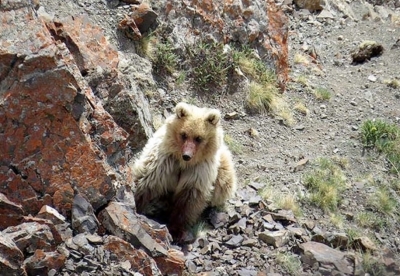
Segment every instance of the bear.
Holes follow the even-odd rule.
[[[161,126],[148,141],[132,168],[135,194],[136,212],[146,214],[146,207],[164,198],[170,198],[171,209],[167,223],[167,228],[176,242],[182,241],[188,228],[197,222],[200,216],[207,207],[219,207],[224,206],[227,200],[234,196],[236,191],[237,181],[232,155],[223,139],[224,135],[221,123],[221,115],[220,110],[201,107],[181,102],[176,105],[174,114],[169,116]]]

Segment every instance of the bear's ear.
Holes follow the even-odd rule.
[[[189,112],[189,108],[188,104],[181,102],[177,104],[175,110],[176,115],[179,119],[184,117],[188,116]]]
[[[211,124],[216,125],[218,124],[221,118],[221,114],[219,110],[213,109],[212,110],[211,109],[207,115],[206,120],[211,123]]]

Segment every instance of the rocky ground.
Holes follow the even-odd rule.
[[[143,220],[132,213],[132,198],[129,192],[119,190],[114,196],[120,203],[112,202],[106,207],[87,202],[73,191],[72,214],[66,212],[67,219],[51,209],[41,210],[35,218],[25,216],[22,221],[31,227],[9,227],[1,233],[13,239],[22,253],[17,252],[16,245],[11,251],[17,256],[12,264],[18,267],[25,257],[27,275],[159,275],[159,268],[165,275],[181,274],[184,260],[184,275],[400,275],[400,241],[399,237],[400,197],[399,174],[389,172],[390,165],[381,154],[364,149],[360,139],[361,124],[368,119],[381,119],[400,125],[400,88],[389,81],[399,80],[400,34],[400,14],[398,1],[387,1],[383,3],[359,1],[328,1],[321,7],[318,1],[275,1],[288,18],[289,77],[286,81],[286,89],[281,99],[286,112],[250,115],[244,107],[245,92],[241,90],[212,97],[200,97],[192,94],[190,84],[177,85],[175,76],[164,79],[150,77],[151,63],[135,55],[138,51],[138,43],[115,28],[131,7],[124,1],[73,1],[60,5],[58,1],[43,0],[39,4],[32,2],[38,14],[49,20],[70,15],[84,15],[103,30],[109,42],[130,61],[121,71],[136,82],[148,99],[154,125],[158,124],[177,102],[184,100],[221,109],[224,116],[223,126],[230,139],[230,146],[234,154],[240,188],[225,210],[210,210],[195,230],[198,236],[195,242],[182,246],[173,245],[164,226],[151,221]],[[336,210],[325,210],[312,204],[305,180],[317,167],[319,158],[325,158],[338,165],[344,184]],[[109,99],[118,85],[125,86],[128,81],[108,86],[96,79],[96,74],[82,69],[82,65],[77,61],[81,73],[86,77],[98,105],[102,104],[111,115],[122,118],[118,106]],[[352,55],[363,41],[374,41],[383,46],[383,53],[361,63],[353,63]],[[394,212],[383,213],[369,204],[381,186],[389,187],[395,202]],[[118,167],[124,159],[113,153],[124,146],[108,140],[101,134],[100,142],[107,145],[104,155],[111,166]],[[382,217],[381,222],[361,223],[360,215],[367,211],[375,217]],[[127,218],[133,231],[126,231],[117,224]],[[163,9],[161,2],[152,1],[151,6],[156,13]],[[7,197],[0,197],[1,203],[20,210],[21,206],[8,203]],[[315,91],[326,91],[330,96],[319,100]],[[13,248],[2,234],[0,244]],[[144,144],[131,141],[136,151]],[[156,86],[156,92],[149,94],[145,89]],[[67,39],[63,39],[70,49],[76,47]],[[140,134],[143,138],[150,133],[146,128]],[[10,167],[15,174],[21,174],[15,166]],[[44,268],[49,262],[53,264],[51,270]],[[114,176],[113,180],[122,181],[123,177]],[[138,104],[142,110],[146,110],[146,104]],[[109,121],[97,125],[110,125]],[[87,57],[81,55],[84,64]]]

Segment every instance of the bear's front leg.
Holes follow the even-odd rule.
[[[170,217],[168,228],[175,241],[179,242],[183,241],[185,232],[188,226],[193,226],[196,222],[201,214],[207,206],[207,202],[202,192],[194,188],[190,189],[185,189],[175,194],[173,203],[174,205],[173,210]]]

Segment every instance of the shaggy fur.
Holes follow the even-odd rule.
[[[220,125],[221,113],[215,109],[201,108],[184,103],[179,103],[175,109],[175,114],[169,117],[164,124],[147,143],[139,158],[133,166],[134,180],[136,186],[135,199],[138,213],[144,213],[148,205],[168,195],[172,195],[172,208],[168,224],[169,230],[176,240],[182,239],[186,227],[193,225],[207,206],[220,206],[233,196],[236,190],[236,177],[231,154],[223,141],[223,131]]]

